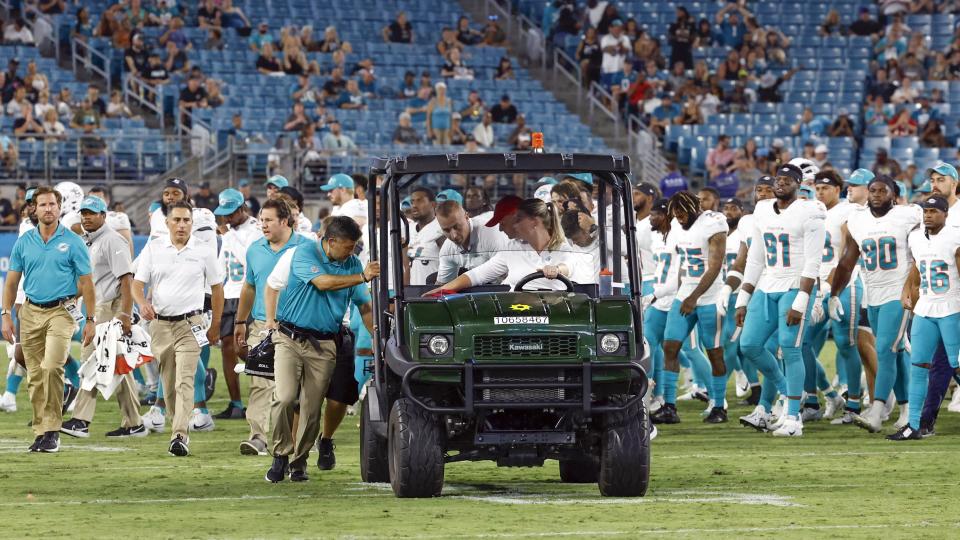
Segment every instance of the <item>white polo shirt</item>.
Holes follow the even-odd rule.
[[[296,225],[295,232],[303,234],[312,235],[312,228],[313,226],[312,221],[301,213],[298,218],[298,221]]]
[[[175,316],[194,311],[202,310],[204,306],[205,292],[211,285],[222,283],[216,256],[193,236],[182,249],[178,250],[172,243],[169,236],[153,239],[145,246],[138,259],[135,279],[150,286],[152,291],[152,303],[157,314],[165,316]]]
[[[331,216],[346,216],[356,220],[360,219],[367,220],[368,214],[367,201],[354,198],[348,201],[342,205],[334,206],[331,212]]]
[[[491,258],[504,246],[509,243],[509,238],[496,227],[485,227],[486,222],[491,218],[487,213],[468,220],[470,228],[469,246],[465,249],[448,239],[443,244],[440,249],[438,274],[436,284],[442,284],[447,283],[457,277],[460,268],[472,269],[482,264]]]
[[[230,228],[222,238],[222,244],[219,256],[219,262],[221,269],[225,272],[224,299],[239,299],[245,281],[246,271],[246,258],[248,247],[264,236],[257,218],[249,217],[246,221],[236,228]]]
[[[538,253],[529,244],[515,240],[505,245],[496,255],[484,263],[466,273],[471,282],[475,286],[495,283],[500,277],[506,275],[501,283],[512,287],[524,277],[540,270],[546,266],[554,266],[565,263],[572,272],[577,264],[583,264],[585,260],[583,254],[570,251],[569,244],[563,243],[557,251],[545,251]],[[560,280],[538,279],[527,284],[530,289],[564,290],[565,286]]]

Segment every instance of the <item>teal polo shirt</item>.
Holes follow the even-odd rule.
[[[288,322],[300,327],[322,332],[334,333],[338,331],[350,302],[358,306],[368,303],[370,299],[364,283],[334,291],[320,291],[310,281],[320,275],[348,275],[361,273],[363,268],[357,256],[351,256],[344,261],[331,261],[320,248],[317,242],[309,241],[294,252],[287,289],[279,304],[277,319]]]
[[[311,241],[307,238],[294,232],[286,244],[279,251],[274,252],[266,238],[259,239],[248,248],[246,258],[246,282],[255,288],[255,299],[250,313],[254,320],[265,321],[265,311],[264,292],[268,278],[278,261],[285,252],[301,244]]]
[[[13,248],[10,260],[10,270],[22,273],[24,288],[27,298],[34,303],[45,303],[68,297],[74,297],[78,295],[77,282],[80,277],[92,274],[88,249],[85,242],[76,234],[59,224],[56,230],[48,242],[44,242],[38,228],[31,229],[17,240]]]

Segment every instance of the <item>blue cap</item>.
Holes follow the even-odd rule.
[[[805,185],[801,185],[799,189],[800,192],[803,197],[809,200],[815,199],[815,193],[814,189],[809,186]]]
[[[245,187],[249,185],[251,183],[249,179],[244,178],[244,179],[239,180],[238,185],[240,187]]]
[[[594,181],[593,182],[593,177],[591,173],[565,173],[564,176],[567,177],[571,177],[575,179],[590,185],[593,185]]]
[[[229,188],[219,193],[219,206],[214,210],[214,214],[218,216],[226,216],[232,214],[242,207],[245,202],[245,199],[242,193],[235,189]]]
[[[554,185],[558,183],[558,182],[554,177],[550,176],[544,176],[546,177],[541,177],[538,181],[538,183],[546,185]]]
[[[926,180],[917,188],[917,192],[922,193],[931,193],[932,191],[932,186],[930,181]]]
[[[25,202],[30,202],[33,198],[36,190],[35,188],[31,188],[26,191],[25,198]]]
[[[948,163],[942,161],[938,161],[931,169],[933,171],[943,175],[951,177],[956,180],[960,179],[957,169],[952,165]]]
[[[96,213],[105,213],[107,210],[107,205],[105,201],[99,197],[95,196],[87,196],[81,201],[80,211],[85,210]]]
[[[873,172],[864,168],[858,168],[851,174],[847,181],[848,185],[861,186],[869,185],[869,182],[876,176]]]
[[[155,201],[150,204],[148,212],[152,214],[157,210],[161,208],[161,204],[159,201]]]
[[[331,191],[338,188],[353,189],[354,187],[354,181],[349,175],[342,173],[338,173],[332,176],[331,176],[327,183],[319,188],[323,191]]]
[[[266,185],[272,185],[279,189],[289,186],[289,181],[284,177],[280,175],[275,175],[266,180]]]
[[[401,210],[406,210],[412,207],[412,203],[411,198],[410,196],[406,196],[401,200],[400,207]]]
[[[435,199],[437,202],[452,201],[456,202],[461,205],[463,204],[463,199],[462,195],[453,189],[446,189],[441,191],[436,195]]]

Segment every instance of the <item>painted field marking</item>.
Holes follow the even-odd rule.
[[[227,497],[198,497],[151,499],[102,499],[80,500],[36,501],[8,502],[0,503],[2,507],[17,506],[69,505],[116,505],[139,504],[157,504],[203,502],[242,501],[289,499],[305,499],[312,498],[312,495],[305,495],[291,496],[278,495],[274,496],[249,496]]]
[[[85,452],[126,452],[132,450],[131,448],[91,445],[83,445],[61,444],[60,449],[67,450]],[[0,454],[28,453],[28,443],[22,445],[10,446],[0,446]]]

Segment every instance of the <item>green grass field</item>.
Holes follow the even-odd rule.
[[[651,487],[645,499],[604,499],[593,485],[562,485],[556,461],[536,469],[500,469],[488,463],[449,464],[442,498],[427,500],[396,500],[387,484],[363,485],[359,478],[357,417],[348,417],[337,439],[337,469],[321,473],[311,464],[309,483],[272,485],[262,479],[271,459],[239,456],[238,443],[247,433],[244,421],[219,421],[215,432],[192,435],[190,458],[173,458],[166,454],[168,434],[121,441],[108,440],[102,435],[119,424],[116,402],[100,403],[90,439],[63,437],[61,454],[30,454],[29,405],[24,386],[19,397],[20,412],[0,415],[0,533],[3,538],[45,537],[226,538],[634,538],[638,537],[915,538],[957,538],[960,534],[960,509],[956,500],[960,478],[960,415],[943,412],[936,437],[915,443],[895,444],[856,428],[808,423],[803,439],[777,440],[736,425],[707,426],[699,421],[700,402],[681,403],[682,424],[665,428],[654,442]],[[211,409],[218,412],[226,405],[225,386],[220,382]],[[731,419],[748,412],[744,407],[731,406]],[[220,370],[219,353],[215,353],[211,365]]]

